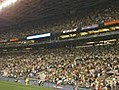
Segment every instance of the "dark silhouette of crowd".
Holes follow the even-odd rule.
[[[12,28],[14,29],[10,28],[10,29],[6,31],[7,30],[1,30],[0,40],[7,40],[11,38],[23,38],[29,35],[44,33],[49,32],[62,32],[64,30],[69,30],[79,27],[79,28],[95,24],[98,24],[103,22],[116,20],[119,19],[119,7],[116,5],[111,5],[111,6],[104,8],[100,8],[94,9],[84,16],[82,15],[83,16],[79,15],[74,16],[76,17],[68,18],[67,20],[54,23],[50,24],[34,26],[29,28],[20,28],[18,29],[14,28],[16,29]]]

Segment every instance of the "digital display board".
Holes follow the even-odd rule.
[[[93,24],[95,25],[86,26],[81,28],[81,30],[93,29],[97,28],[98,26],[99,28],[98,24]]]
[[[18,38],[12,38],[11,37],[10,42],[14,42],[18,41]]]
[[[63,31],[63,33],[67,33],[76,32],[77,30],[77,28],[71,30],[67,30]]]
[[[77,36],[77,34],[73,33],[75,34],[69,34],[61,35],[60,38],[62,39],[73,38]]]
[[[51,35],[51,33],[44,33],[46,34],[42,34],[30,36],[26,37],[27,40],[36,39],[45,38],[46,37],[50,37]]]
[[[105,22],[104,25],[106,26],[110,25],[119,24],[119,20],[113,20],[115,21]]]

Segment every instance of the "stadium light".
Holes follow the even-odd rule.
[[[7,0],[3,1],[0,5],[0,10],[1,10],[6,7],[18,1],[19,0]]]

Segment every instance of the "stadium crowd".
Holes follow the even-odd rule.
[[[46,82],[56,83],[60,80],[62,84],[66,84],[76,85],[84,87],[90,87],[94,90],[97,88],[97,82],[98,84],[100,83],[101,88],[106,88],[103,90],[116,90],[118,84],[119,78],[118,79],[119,71],[119,46],[118,44],[116,45],[97,46],[91,47],[82,48],[74,47],[70,47],[50,49],[42,49],[34,51],[30,51],[25,53],[12,53],[0,54],[0,74],[3,76],[17,78],[23,78],[23,79],[27,77],[32,78],[44,80]],[[111,89],[108,88],[113,88]]]
[[[85,16],[78,15],[74,17],[70,18],[69,18],[66,20],[50,24],[46,24],[46,23],[43,25],[33,26],[33,27],[21,29],[21,27],[18,29],[10,28],[9,32],[8,30],[1,30],[0,39],[1,40],[7,40],[11,38],[23,38],[29,35],[37,34],[40,33],[53,32],[57,32],[61,31],[62,32],[64,30],[69,30],[79,27],[79,28],[95,24],[97,24],[107,21],[112,21],[118,19],[119,19],[119,7],[115,5],[113,5],[107,8],[100,8],[90,11],[91,12],[85,15],[84,13]]]
[[[59,81],[63,84],[67,85],[68,84],[76,86],[86,87],[90,87],[94,90],[98,88],[98,87],[100,83],[100,87],[104,90],[118,90],[119,80],[118,75],[119,77],[119,45],[117,44],[112,44],[114,45],[97,46],[81,48],[77,47],[66,47],[50,49],[46,49],[32,50],[25,52],[0,53],[0,75],[1,75],[5,77],[9,77],[18,79],[20,78],[24,79],[28,77],[30,78],[42,80],[46,82],[56,83]],[[2,30],[0,36],[0,41],[5,40],[7,40],[11,38],[23,38],[29,35],[48,32],[61,32],[64,30],[68,30],[73,29],[79,27],[79,28],[95,24],[102,23],[106,21],[111,21],[119,19],[119,7],[113,5],[109,7],[111,8],[102,8],[93,10],[93,12],[89,13],[88,16],[81,17],[79,16],[73,17],[65,21],[48,25],[47,24],[42,26],[33,27],[21,29],[13,29],[8,31]]]

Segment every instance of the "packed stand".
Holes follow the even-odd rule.
[[[62,84],[66,84],[76,85],[84,87],[89,87],[93,88],[92,90],[95,88],[96,88],[96,81],[100,81],[101,87],[104,88],[108,87],[109,86],[112,88],[117,88],[113,86],[115,86],[118,84],[119,78],[118,79],[119,71],[119,45],[109,45],[105,46],[100,46],[81,48],[76,47],[72,47],[49,49],[45,49],[41,50],[41,49],[36,51],[32,51],[24,53],[14,53],[0,54],[0,73],[2,76],[16,78],[23,78],[23,79],[27,77],[37,79],[45,79],[45,82],[57,83],[60,79],[62,82]]]
[[[111,21],[119,19],[119,7],[115,5],[111,5],[113,6],[109,6],[108,8],[101,8],[93,10],[89,13],[87,15],[87,12],[85,16],[77,15],[76,16],[69,19],[69,17],[67,20],[58,22],[55,23],[55,22],[51,24],[41,25],[35,26],[28,28],[22,28],[21,30],[21,27],[18,29],[11,28],[8,32],[8,29],[7,31],[3,30],[1,31],[0,40],[4,40],[8,39],[7,40],[11,38],[23,38],[29,35],[37,34],[41,33],[50,32],[54,32],[73,29],[78,27],[80,27],[78,28],[87,26],[91,25],[96,24],[107,21]],[[85,15],[85,12],[84,13]]]

